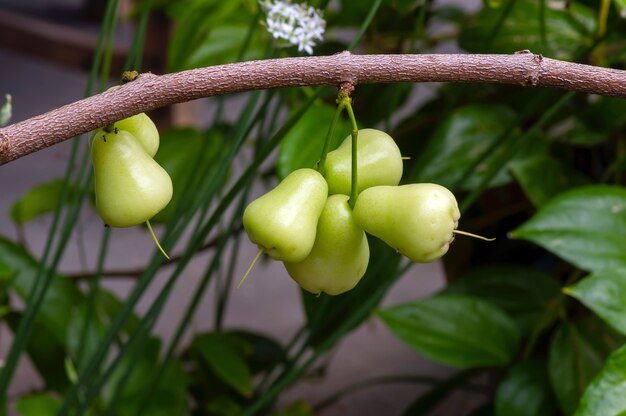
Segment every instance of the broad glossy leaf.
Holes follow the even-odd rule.
[[[0,107],[0,127],[3,127],[8,124],[9,121],[12,116],[12,98],[10,94],[5,94],[5,100],[4,104]]]
[[[530,0],[518,0],[511,2],[511,7],[492,8],[484,7],[473,19],[467,19],[466,24],[459,38],[460,46],[469,52],[478,53],[513,53],[520,50],[528,49],[534,53],[541,54],[559,59],[571,60],[579,50],[591,43],[594,33],[594,11],[577,2],[568,5],[568,9],[560,10],[546,7],[544,11],[545,21],[545,43],[542,39],[540,13],[541,2]]]
[[[602,367],[605,359],[617,346],[624,342],[623,338],[616,335],[612,332],[598,320],[592,318],[572,323],[567,323],[560,327],[554,336],[550,345],[548,369],[551,383],[561,409],[565,415],[571,415],[575,412],[579,401],[587,385],[598,373]]]
[[[589,180],[582,173],[578,172],[571,167],[561,162],[546,155],[542,155],[511,163],[511,171],[529,199],[536,207],[542,206],[556,195],[571,188],[589,184]]]
[[[196,336],[193,342],[193,348],[200,352],[202,358],[222,381],[233,388],[242,395],[246,397],[252,395],[252,379],[251,372],[245,358],[244,353],[241,348],[241,343],[231,336],[221,333],[204,333]]]
[[[42,215],[54,212],[58,206],[59,200],[63,186],[64,179],[58,178],[51,181],[44,183],[32,188],[28,191],[12,205],[10,212],[11,219],[16,223],[22,225]]]
[[[218,158],[226,145],[220,133],[215,129],[206,134],[191,128],[169,129],[161,134],[159,149],[154,159],[166,170],[172,179],[173,187],[173,196],[169,204],[161,211],[151,218],[151,223],[168,222],[185,195],[189,196],[188,189],[194,189],[201,179],[201,172],[208,167],[210,171],[205,175],[211,178],[211,174],[218,170]]]
[[[460,180],[464,179],[460,186],[464,189],[471,190],[480,185],[488,166],[496,162],[506,146],[505,140],[516,134],[513,123],[516,119],[515,113],[510,109],[504,106],[489,104],[473,104],[456,109],[443,120],[433,134],[424,150],[417,161],[417,168],[413,180],[419,182],[430,182],[437,183],[450,188],[456,185]],[[505,165],[491,181],[489,186],[495,186],[505,184],[511,180]],[[473,169],[473,173],[468,178],[464,178],[465,173]]]
[[[611,354],[601,371],[598,375],[588,387],[580,401],[580,405],[576,412],[576,416],[621,416],[626,415],[626,344],[619,349]]]
[[[277,165],[278,175],[283,178],[293,171],[304,167],[313,168],[319,160],[327,133],[335,112],[335,107],[318,103],[312,106],[308,110],[292,128],[287,134],[280,145]],[[342,117],[336,125],[329,150],[335,149],[351,132],[351,128],[346,118]]]
[[[418,301],[392,307],[378,312],[379,316],[394,333],[409,345],[432,360],[460,368],[468,368],[505,365],[511,361],[518,348],[520,336],[518,328],[508,315],[492,304],[476,297],[446,293]]]
[[[546,363],[534,360],[521,362],[512,367],[497,389],[495,401],[495,416],[539,416],[554,415],[556,410],[556,403],[551,390],[546,367]]]
[[[614,270],[604,270],[594,273],[578,282],[574,285],[564,289],[565,293],[576,298],[594,312],[608,324],[623,335],[626,335],[626,269],[616,269]]]
[[[626,188],[606,185],[594,185],[574,189],[561,194],[547,203],[528,221],[512,233],[513,237],[531,241],[582,269],[590,271],[626,267],[626,194]]]
[[[552,277],[531,267],[501,264],[502,265],[492,265],[475,268],[449,284],[445,291],[451,293],[462,293],[479,297],[492,303],[507,313],[518,325],[523,333],[527,333],[534,328],[542,317],[550,300],[559,294],[559,286]]]
[[[84,303],[84,296],[72,282],[57,275],[54,275],[45,296],[36,320],[48,329],[50,333],[61,345],[65,345],[66,329],[69,325],[74,315],[74,308]],[[15,273],[6,281],[2,282],[23,300],[27,303],[31,287],[35,280],[39,266],[37,262],[30,254],[10,240],[0,237],[0,257]]]
[[[613,136],[615,132],[626,124],[626,102],[622,99],[610,97],[594,97],[593,99],[589,98],[585,108],[574,115],[571,129],[563,134],[562,140],[573,144],[587,146],[592,146],[607,140]]]
[[[51,396],[51,395],[43,393],[28,395],[20,398],[15,405],[16,410],[20,416],[54,416],[61,406],[62,402],[60,398]]]

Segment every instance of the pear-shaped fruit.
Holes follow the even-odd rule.
[[[349,196],[343,195],[331,195],[327,200],[318,222],[316,240],[310,253],[303,261],[295,263],[285,262],[285,266],[290,276],[304,289],[314,294],[324,292],[330,295],[337,295],[352,289],[359,281],[365,273],[369,260],[369,247],[365,233],[354,221],[353,213],[348,203]]]
[[[152,159],[145,151],[135,137],[125,130],[119,130],[109,133],[99,130],[94,136],[92,142],[92,157],[94,168],[96,204],[99,213],[106,225],[117,227],[128,227],[143,223],[160,211],[168,204],[172,196],[172,182],[167,172]]]
[[[460,215],[455,196],[447,189],[437,184],[421,183],[398,186],[383,186],[368,188],[358,196],[354,209],[355,220],[365,231],[381,239],[399,252],[415,262],[430,262],[444,256],[454,238],[453,230],[457,228]]]
[[[134,116],[115,122],[114,127],[118,129],[127,131],[133,135],[139,142],[145,151],[150,157],[154,157],[159,147],[159,133],[153,121],[144,113],[141,113]]]
[[[358,169],[357,184],[357,193],[372,186],[391,185],[398,185],[402,176],[403,168],[403,163],[400,151],[392,137],[382,131],[374,129],[363,129],[358,132],[357,151],[357,165]],[[336,150],[328,153],[324,168],[324,175],[327,180],[329,188],[329,194],[341,194],[350,195],[351,187],[352,157],[352,139],[349,135]]]
[[[296,170],[290,174],[274,189],[250,203],[243,214],[243,225],[251,241],[256,244],[272,258],[292,262],[303,261],[309,254],[315,241],[318,220],[326,201],[328,188],[326,182],[320,173],[312,169],[305,168]]]

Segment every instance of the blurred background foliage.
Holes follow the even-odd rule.
[[[296,88],[248,93],[234,124],[224,117],[226,97],[221,97],[211,123],[205,129],[171,128],[163,130],[158,160],[171,174],[176,189],[171,205],[153,220],[161,225],[162,245],[179,249],[166,284],[141,317],[134,310],[163,261],[157,251],[142,271],[128,299],[120,299],[100,285],[111,233],[104,233],[97,267],[84,287],[57,273],[58,265],[80,210],[91,209],[91,170],[85,138],[76,141],[67,175],[31,189],[12,206],[11,219],[20,227],[44,214],[54,218],[42,258],[34,258],[21,243],[0,236],[0,313],[15,337],[0,377],[0,394],[6,412],[8,388],[21,355],[29,355],[46,388],[12,400],[20,415],[250,415],[254,414],[311,415],[352,391],[347,389],[319,404],[300,402],[277,410],[276,398],[315,365],[320,366],[329,349],[373,314],[419,354],[459,370],[449,380],[430,380],[418,374],[410,381],[431,386],[406,409],[405,415],[425,415],[457,389],[468,388],[477,374],[491,375],[483,406],[462,414],[485,415],[618,415],[626,413],[626,205],[626,100],[552,90],[500,85],[445,84],[441,85],[378,84],[358,85],[352,97],[359,126],[383,128],[395,138],[407,160],[403,182],[436,182],[452,189],[460,202],[463,230],[498,238],[492,244],[461,237],[443,260],[449,285],[434,296],[380,310],[376,305],[410,265],[382,243],[370,237],[371,259],[366,276],[354,290],[338,297],[301,295],[307,321],[290,342],[282,343],[265,334],[224,328],[242,231],[240,218],[254,183],[275,181],[297,168],[316,164],[334,109],[334,88]],[[320,56],[350,49],[358,53],[421,53],[459,51],[466,53],[512,53],[526,49],[552,58],[622,69],[626,66],[625,1],[488,0],[470,12],[459,3],[432,0],[314,1],[310,3],[323,11],[328,33],[314,51]],[[130,16],[137,28],[125,67],[141,69],[147,23],[156,16],[172,27],[163,71],[177,71],[244,60],[298,56],[297,48],[280,48],[265,30],[262,13],[256,0],[145,0],[136,2]],[[210,260],[172,340],[165,342],[150,334],[177,279],[197,252],[210,252]],[[118,0],[109,0],[106,7],[87,96],[102,90],[109,73],[112,35],[118,18]],[[217,287],[214,330],[195,334],[191,343],[181,346],[181,338],[209,285]],[[336,146],[349,132],[348,121],[342,121],[333,140]],[[234,158],[247,160],[243,172],[232,171]],[[20,298],[26,306],[16,309],[9,298]]]

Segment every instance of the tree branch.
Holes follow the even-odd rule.
[[[24,121],[0,129],[0,165],[31,153],[138,113],[173,104],[205,97],[253,90],[285,87],[322,85],[337,86],[343,83],[437,82],[499,83],[539,87],[553,87],[588,93],[626,98],[626,71],[596,67],[545,58],[527,51],[521,51],[511,55],[358,55],[344,52],[330,56],[274,59],[245,62],[202,68],[158,76],[150,73],[140,75],[136,80],[119,88],[81,100]]]

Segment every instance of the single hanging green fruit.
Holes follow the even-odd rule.
[[[123,129],[108,133],[98,129],[92,140],[92,157],[94,169],[95,183],[96,205],[99,213],[105,224],[115,227],[127,227],[144,223],[161,210],[168,204],[172,196],[172,183],[168,173],[148,155],[133,135]]]
[[[295,262],[301,261],[308,256],[315,241],[317,224],[318,220],[327,198],[328,190],[326,182],[320,173],[312,169],[305,168],[296,170],[290,174],[274,189],[250,203],[243,214],[243,225],[250,240],[274,259]]]
[[[301,263],[285,262],[284,264],[289,274],[302,288],[316,295],[322,292],[332,295],[338,295],[354,288],[366,271],[369,260],[369,248],[366,234],[355,222],[352,210],[348,203],[349,195],[330,195],[327,200],[318,222],[315,242],[309,255]]]
[[[373,129],[363,129],[358,132],[357,151],[358,172],[357,183],[357,193],[372,186],[391,185],[398,185],[402,176],[403,168],[403,163],[400,151],[392,137],[382,131]],[[351,187],[352,157],[352,139],[349,135],[336,150],[328,153],[324,168],[324,172],[329,188],[329,194],[339,194],[350,195]]]
[[[144,113],[141,113],[134,116],[115,122],[114,127],[118,129],[127,131],[135,137],[149,156],[154,157],[159,147],[159,133],[153,121]]]
[[[358,196],[354,209],[355,220],[365,231],[379,238],[414,262],[430,262],[444,256],[454,238],[453,230],[457,228],[460,214],[455,197],[448,189],[439,185],[426,183],[398,186],[379,186],[366,189]]]

